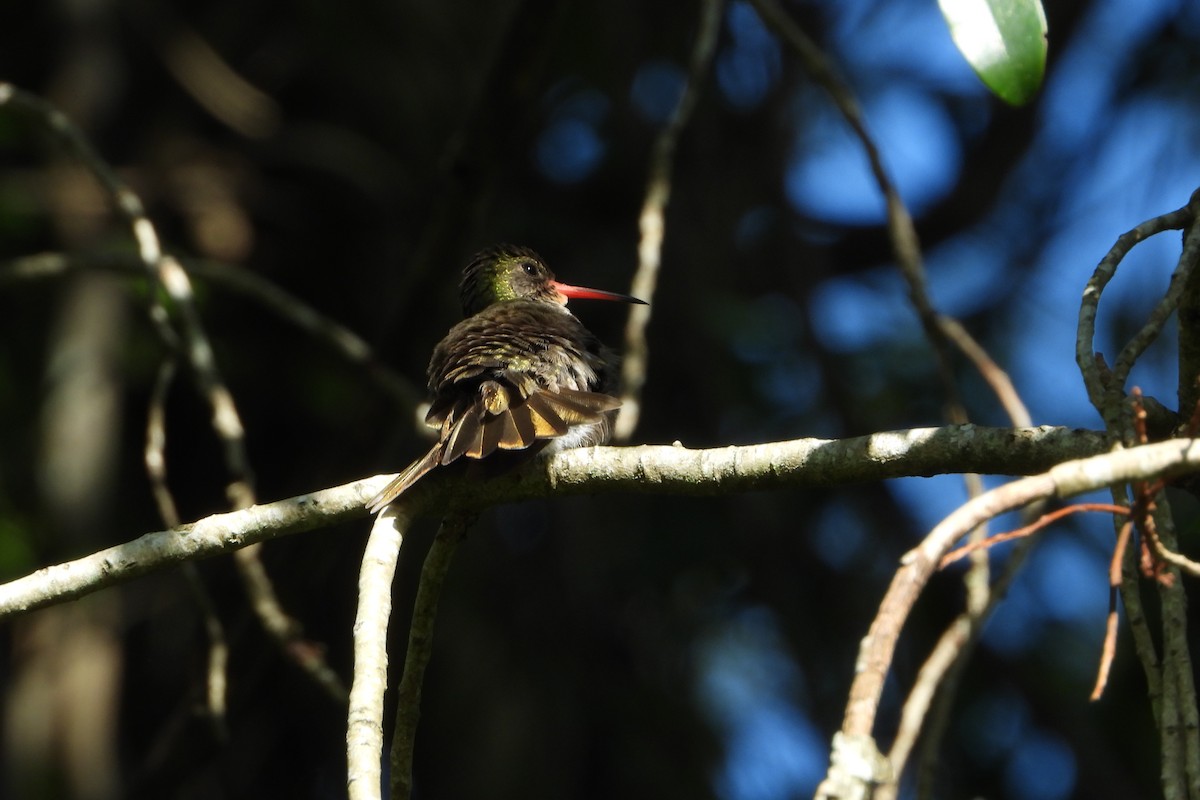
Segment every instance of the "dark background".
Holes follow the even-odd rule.
[[[95,2],[0,6],[0,77],[57,103],[140,194],[170,252],[251,270],[362,335],[419,395],[430,349],[457,318],[457,274],[474,250],[502,240],[534,246],[565,281],[625,291],[636,263],[637,223],[653,141],[677,97],[697,26],[698,5],[678,2]],[[843,711],[857,647],[901,553],[965,495],[959,477],[810,491],[755,493],[723,499],[574,498],[498,509],[482,518],[457,556],[443,596],[415,756],[420,798],[707,797],[748,800],[811,795]],[[852,84],[918,226],[938,307],[959,317],[1011,374],[1038,423],[1097,427],[1072,360],[1077,299],[1096,261],[1124,229],[1185,203],[1197,181],[1200,16],[1194,4],[1132,1],[1051,3],[1047,86],[1030,107],[1010,109],[988,95],[954,49],[933,0],[788,3]],[[715,63],[676,156],[641,423],[632,441],[705,447],[942,424],[944,395],[882,230],[882,203],[846,124],[746,3],[726,4]],[[228,739],[221,742],[200,713],[206,653],[201,615],[178,570],[3,625],[4,785],[12,797],[340,797],[344,791],[344,713],[274,648],[254,619],[227,557],[198,568],[230,636]],[[144,315],[145,284],[121,273],[87,270],[52,279],[0,282],[0,574],[11,577],[161,528],[141,462],[148,395],[164,349]],[[1124,798],[1157,794],[1157,753],[1141,670],[1123,637],[1107,697],[1088,704],[1103,629],[1111,523],[1099,516],[1047,531],[968,668],[937,766],[943,797]],[[412,405],[248,297],[197,278],[198,305],[244,422],[260,500],[277,499],[400,467],[422,450]],[[30,120],[0,111],[0,258],[57,250],[86,257],[132,252],[132,242],[87,174]],[[284,602],[347,680],[356,577],[366,521],[270,544],[264,557]],[[225,474],[205,406],[184,374],[169,395],[167,456],[171,485],[185,521],[225,510]],[[1139,249],[1105,298],[1100,346],[1113,353],[1161,293],[1179,246],[1173,234]],[[962,606],[960,581],[939,575],[906,630],[882,715],[885,740],[902,694],[941,628]],[[397,583],[396,664],[420,559],[434,531],[421,525],[406,542]],[[1133,380],[1171,405],[1175,369],[1169,344],[1148,354]],[[1008,424],[977,375],[956,365],[973,422]],[[624,308],[580,303],[574,309],[609,344],[620,345]]]

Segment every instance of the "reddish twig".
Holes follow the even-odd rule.
[[[1090,699],[1095,702],[1101,697],[1106,686],[1116,648],[1116,639],[1118,630],[1117,619],[1117,597],[1122,578],[1122,564],[1133,529],[1133,522],[1131,518],[1123,524],[1118,535],[1110,563],[1109,574],[1110,591],[1108,616],[1106,626],[1106,630],[1097,677]]]
[[[939,563],[939,570],[944,568],[968,554],[979,549],[986,549],[1003,542],[1028,536],[1068,515],[1083,512],[1099,512],[1119,514],[1129,514],[1129,509],[1120,505],[1104,503],[1082,503],[1069,506],[1047,513],[1031,524],[1015,530],[997,534],[979,541],[969,543],[946,554]]]

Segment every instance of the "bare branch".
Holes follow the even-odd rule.
[[[323,646],[306,638],[302,625],[285,611],[275,592],[274,586],[261,560],[261,542],[236,550],[233,554],[235,565],[257,617],[264,628],[283,652],[296,664],[336,703],[346,703],[347,691],[340,678],[326,661]]]
[[[194,30],[170,14],[168,7],[147,6],[140,16],[154,28],[149,37],[168,71],[186,92],[214,117],[241,135],[257,139],[267,138],[276,132],[282,120],[282,110],[272,98],[240,75],[218,51]]]
[[[653,147],[644,199],[639,218],[638,266],[631,287],[631,293],[650,304],[656,287],[665,228],[665,211],[671,192],[671,170],[676,144],[697,103],[704,77],[710,66],[720,26],[722,0],[702,0],[700,22],[690,61],[688,76],[684,90],[667,124],[659,134]],[[641,391],[646,379],[648,350],[645,332],[651,317],[651,305],[631,306],[625,333],[622,366],[622,405],[614,430],[614,441],[626,442],[638,423]]]
[[[997,397],[1014,427],[1029,427],[1032,423],[1031,415],[1016,390],[1009,376],[990,356],[985,350],[956,319],[943,315],[939,315],[939,325],[944,333],[972,363]]]
[[[1192,271],[1196,267],[1200,252],[1200,212],[1200,193],[1194,195],[1187,208],[1192,217],[1187,229],[1181,254],[1166,293],[1153,310],[1144,326],[1124,346],[1114,362],[1112,376],[1112,389],[1119,391],[1123,388],[1130,372],[1139,357],[1160,334],[1168,319],[1179,305]]]
[[[229,648],[223,624],[194,564],[186,563],[183,567],[190,591],[201,613],[209,643],[209,653],[205,684],[206,710],[218,740],[224,741],[228,735],[226,722]],[[174,498],[167,484],[165,405],[167,396],[177,370],[177,361],[168,357],[160,366],[151,395],[147,417],[144,462],[160,517],[167,528],[178,528],[181,523]]]
[[[1097,361],[1094,342],[1097,311],[1101,295],[1121,262],[1133,247],[1150,237],[1168,230],[1184,228],[1193,217],[1193,211],[1190,205],[1146,221],[1121,235],[1096,267],[1084,290],[1078,319],[1076,341],[1076,362],[1082,373],[1089,398],[1111,427],[1115,424],[1117,410],[1112,408],[1105,395],[1109,387]]]
[[[944,568],[967,554],[1005,542],[1029,536],[1063,518],[1072,514],[1084,512],[1098,512],[1123,515],[1129,515],[1129,508],[1108,503],[1081,503],[1068,506],[1043,515],[1033,522],[1014,530],[993,535],[981,540],[974,541],[955,549],[943,556],[938,568]]]
[[[1200,191],[1194,193],[1185,207],[1147,221],[1122,235],[1098,264],[1084,291],[1077,328],[1076,357],[1091,401],[1104,419],[1106,427],[1128,448],[1146,439],[1146,409],[1136,389],[1131,415],[1124,386],[1137,359],[1158,336],[1173,310],[1185,304],[1189,322],[1195,322],[1195,268],[1200,256]],[[1176,552],[1173,525],[1158,487],[1136,486],[1139,504],[1144,510],[1140,521],[1152,555],[1159,560],[1153,568],[1157,573],[1164,561],[1169,565],[1156,582],[1161,603],[1162,651],[1160,659],[1144,617],[1136,573],[1126,566],[1132,558],[1122,559],[1123,573],[1121,588],[1134,637],[1136,650],[1147,678],[1151,705],[1160,733],[1160,779],[1165,797],[1188,797],[1200,783],[1200,747],[1194,734],[1200,724],[1195,713],[1196,697],[1187,638],[1186,600],[1179,579],[1179,567],[1189,569],[1196,565]],[[1106,371],[1102,356],[1094,350],[1096,319],[1101,294],[1130,250],[1148,237],[1164,231],[1187,228],[1180,257],[1167,291],[1143,326],[1121,350],[1111,372]],[[1195,341],[1190,332],[1181,334],[1179,392],[1181,402],[1194,396],[1193,388],[1195,361]],[[1095,691],[1102,691],[1108,666],[1103,659]],[[1127,501],[1124,486],[1112,487],[1115,503]],[[1123,546],[1127,533],[1118,533],[1118,550]],[[1102,658],[1108,659],[1110,632]],[[1191,408],[1179,408],[1180,415],[1190,414]]]
[[[413,756],[424,673],[432,653],[432,638],[438,603],[445,577],[455,550],[464,538],[472,520],[470,516],[451,512],[442,522],[423,564],[413,611],[403,672],[397,694],[397,708],[390,759],[392,800],[410,800],[413,786]]]
[[[349,697],[347,733],[347,785],[349,800],[379,800],[381,791],[384,695],[387,687],[387,629],[391,611],[392,584],[403,540],[413,517],[412,495],[406,495],[377,517],[367,541],[359,576],[358,603],[354,627],[354,675]],[[369,495],[361,495],[359,503],[364,503]]]
[[[879,701],[902,628],[916,600],[950,546],[980,522],[1038,499],[1066,497],[1110,485],[1143,479],[1148,475],[1168,475],[1200,465],[1200,441],[1188,439],[1157,443],[1059,464],[1045,473],[1013,481],[964,504],[935,527],[919,546],[906,554],[861,645],[841,733],[849,742],[871,737]],[[816,795],[822,799],[847,795],[831,793],[844,791],[844,776],[832,770]]]
[[[1063,460],[1107,450],[1107,439],[1095,432],[1048,427],[1015,430],[967,425],[883,433],[840,440],[805,439],[757,445],[698,450],[669,446],[567,450],[519,472],[471,485],[469,494],[461,489],[462,482],[444,477],[413,487],[412,496],[420,499],[422,513],[443,513],[451,502],[465,504],[463,510],[551,495],[618,492],[719,496],[753,488],[820,487],[906,476],[957,473],[963,468],[1007,474],[1038,473]],[[0,586],[0,618],[71,599],[170,565],[234,550],[258,542],[366,515],[364,504],[394,476],[376,477],[235,512],[215,515],[175,530],[152,533],[79,559],[43,569]]]

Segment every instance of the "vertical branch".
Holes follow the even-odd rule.
[[[1163,712],[1160,721],[1163,762],[1163,790],[1166,797],[1185,797],[1194,800],[1200,796],[1200,721],[1197,714],[1197,698],[1193,675],[1192,661],[1187,635],[1187,601],[1179,568],[1168,564],[1157,582],[1162,611]],[[1174,551],[1177,545],[1169,501],[1164,493],[1155,499],[1151,524],[1163,548]]]
[[[392,608],[392,585],[402,543],[414,516],[410,507],[402,498],[376,517],[367,541],[359,574],[357,607],[353,633],[354,662],[352,683],[349,694],[347,729],[347,787],[349,800],[377,800],[381,798],[384,700],[387,684],[387,630]]]
[[[1156,725],[1160,723],[1163,711],[1162,667],[1141,599],[1139,573],[1135,565],[1136,547],[1127,547],[1121,566],[1121,579],[1120,594],[1134,643],[1135,650],[1142,664],[1147,683],[1147,695],[1152,715]],[[1131,507],[1132,503],[1126,487],[1119,486],[1112,489],[1113,502]],[[1119,540],[1122,523],[1114,517],[1115,536]]]
[[[190,590],[202,616],[209,643],[209,656],[205,684],[206,709],[217,738],[224,741],[227,737],[226,713],[227,709],[227,669],[229,649],[224,629],[211,598],[205,588],[194,563],[188,562],[182,566]],[[167,484],[165,407],[167,395],[177,370],[177,361],[169,357],[161,365],[152,391],[147,418],[144,460],[151,487],[162,521],[167,529],[178,528],[181,523],[174,499]]]
[[[718,35],[722,4],[721,0],[702,0],[699,27],[691,56],[687,81],[683,93],[668,122],[657,138],[652,151],[645,195],[639,219],[638,267],[631,285],[631,293],[650,304],[656,287],[665,228],[665,210],[670,197],[672,164],[678,139],[697,103],[704,77],[710,66]],[[640,414],[640,397],[646,378],[648,355],[646,331],[651,315],[651,305],[631,306],[625,333],[622,368],[622,405],[614,429],[614,439],[619,442],[627,441],[636,427]]]
[[[423,564],[413,611],[403,672],[398,690],[397,707],[390,758],[391,800],[409,800],[413,793],[413,756],[424,674],[431,655],[434,623],[441,590],[453,556],[473,519],[470,515],[452,513],[444,518]]]
[[[1194,193],[1185,207],[1147,221],[1122,235],[1096,267],[1083,293],[1077,329],[1076,360],[1083,375],[1089,398],[1104,420],[1107,428],[1128,448],[1142,442],[1145,437],[1127,410],[1125,385],[1129,374],[1140,355],[1158,338],[1172,311],[1185,305],[1189,320],[1195,312],[1195,266],[1200,257],[1200,191]],[[1159,659],[1142,611],[1137,571],[1127,565],[1121,588],[1137,651],[1146,676],[1151,704],[1159,729],[1162,789],[1166,797],[1194,798],[1200,794],[1200,745],[1195,742],[1197,732],[1196,697],[1190,655],[1186,640],[1186,603],[1177,566],[1169,566],[1158,586],[1162,607],[1162,653]],[[1145,324],[1122,348],[1110,373],[1104,371],[1100,355],[1095,350],[1095,329],[1100,297],[1126,255],[1148,237],[1167,230],[1186,228],[1182,251],[1169,286]],[[1166,499],[1164,495],[1155,502],[1151,517],[1142,522],[1144,527],[1152,527],[1167,550],[1174,551],[1174,533]],[[1196,342],[1191,333],[1181,333],[1180,369],[1196,369]],[[1193,397],[1191,385],[1196,376],[1180,373],[1179,398]],[[1127,498],[1127,490],[1120,485],[1112,489],[1116,503]],[[1129,552],[1125,564],[1133,560]]]

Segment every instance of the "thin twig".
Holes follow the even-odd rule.
[[[966,555],[980,549],[985,549],[1010,540],[1026,537],[1071,514],[1083,512],[1101,512],[1122,515],[1129,515],[1129,509],[1115,504],[1105,503],[1081,503],[1064,507],[1043,515],[1033,523],[1011,531],[1000,533],[983,540],[969,543],[946,554],[941,560],[939,568],[944,568]]]
[[[1029,415],[1007,376],[960,324],[951,318],[936,311],[928,295],[925,272],[917,234],[911,216],[889,177],[878,150],[866,127],[861,110],[850,89],[840,78],[822,52],[789,17],[775,0],[751,0],[761,17],[790,44],[813,79],[826,90],[862,144],[875,179],[885,198],[887,210],[887,229],[897,263],[908,285],[910,298],[933,349],[946,402],[948,419],[955,422],[966,422],[968,417],[957,387],[948,345],[953,342],[964,352],[992,387],[1004,406],[1015,419],[1028,420]],[[979,609],[987,604],[986,562],[980,560],[966,578],[973,605]],[[846,735],[848,740],[858,740],[856,736]],[[965,658],[965,650],[958,656]],[[893,770],[893,779],[899,779]]]
[[[8,106],[31,117],[57,138],[92,174],[111,199],[117,211],[130,227],[144,271],[154,287],[159,283],[156,265],[162,255],[156,231],[147,216],[140,198],[118,177],[116,173],[98,153],[84,134],[64,113],[46,101],[9,83],[0,82],[0,107]],[[161,339],[174,349],[179,346],[179,340],[156,290],[147,293],[148,315]]]
[[[1032,547],[1032,540],[1015,547],[996,584],[990,586],[990,563],[987,553],[981,548],[972,554],[972,564],[963,577],[967,598],[966,608],[945,630],[923,665],[902,707],[900,724],[887,757],[892,769],[893,780],[878,789],[880,800],[895,797],[913,747],[918,737],[925,732],[917,770],[918,798],[933,797],[934,767],[938,762],[942,737],[948,728],[954,699],[967,663],[977,644],[980,631],[1025,561]],[[939,324],[946,335],[972,362],[996,395],[1014,427],[1025,427],[1031,424],[1031,416],[1009,377],[961,324],[951,317],[939,315]],[[983,494],[982,481],[976,473],[965,475],[969,498]],[[1029,519],[1039,516],[1046,504],[1036,501],[1023,509],[1022,518]],[[987,528],[982,525],[971,531],[969,541],[976,546],[987,539]]]
[[[465,537],[473,516],[453,513],[444,518],[423,564],[412,616],[403,671],[397,694],[396,713],[390,757],[391,800],[410,800],[413,788],[413,755],[419,715],[424,673],[431,656],[433,632],[439,598],[454,552]]]
[[[186,260],[184,265],[188,272],[205,281],[242,295],[253,300],[318,341],[329,347],[350,365],[362,368],[366,375],[381,389],[387,392],[398,405],[413,409],[423,398],[423,386],[419,391],[409,379],[401,375],[379,359],[370,345],[355,332],[253,271],[206,260]]]
[[[1171,573],[1163,574],[1162,569],[1165,564],[1170,564],[1196,577],[1200,577],[1200,563],[1195,562],[1167,547],[1159,533],[1155,513],[1164,483],[1159,480],[1151,483],[1138,482],[1133,485],[1140,510],[1139,517],[1143,533],[1144,544],[1148,551],[1143,557],[1149,561],[1143,571],[1147,577],[1166,580],[1171,578]],[[1134,407],[1133,416],[1133,426],[1138,443],[1144,443],[1149,440],[1146,423],[1147,416],[1140,388],[1135,386],[1130,390]]]
[[[1109,574],[1110,590],[1109,611],[1107,617],[1105,634],[1097,677],[1090,699],[1094,701],[1100,699],[1106,686],[1112,663],[1115,656],[1118,630],[1117,598],[1122,579],[1122,573],[1133,528],[1133,519],[1128,519],[1120,527],[1110,564]]]
[[[148,408],[144,454],[144,462],[160,517],[168,529],[178,527],[181,523],[173,497],[168,487],[165,451],[166,441],[165,408],[166,397],[177,370],[177,361],[168,357],[160,366],[152,392]]]
[[[261,560],[262,542],[234,551],[234,562],[260,623],[288,658],[294,663],[337,704],[345,704],[349,693],[340,677],[328,664],[323,646],[305,637],[303,628],[297,620],[285,612]]]
[[[1032,423],[1032,418],[1026,406],[1020,397],[1008,374],[995,362],[978,341],[954,318],[939,314],[938,323],[943,332],[972,363],[996,396],[1014,427],[1029,427]]]
[[[720,26],[722,0],[702,0],[698,30],[692,52],[684,90],[666,125],[656,138],[650,158],[649,173],[639,220],[638,266],[631,285],[631,293],[651,304],[656,288],[665,229],[665,212],[671,192],[671,171],[677,142],[695,107],[712,59]],[[640,414],[640,399],[647,373],[648,349],[646,332],[651,316],[651,305],[636,305],[631,307],[625,332],[622,367],[622,406],[614,428],[614,441],[626,442],[636,427]]]
[[[1157,523],[1152,519],[1148,519],[1143,527],[1144,537],[1152,555],[1157,561],[1166,563],[1186,572],[1194,577],[1200,577],[1200,564],[1179,553],[1173,551],[1164,543],[1158,529]],[[1155,577],[1153,574],[1147,577]]]
[[[189,588],[200,611],[209,643],[209,653],[205,684],[206,707],[208,716],[218,740],[225,741],[228,736],[226,715],[227,709],[227,669],[229,649],[224,629],[212,600],[204,585],[194,564],[189,562],[182,566]],[[165,409],[166,398],[177,370],[175,358],[168,358],[161,364],[151,395],[147,417],[144,459],[147,473],[160,516],[167,528],[177,528],[181,523],[173,497],[168,486],[165,454],[166,440]]]
[[[150,27],[148,38],[158,53],[166,69],[192,98],[215,118],[241,135],[256,139],[268,138],[278,130],[282,119],[282,110],[275,100],[241,76],[219,52],[193,29],[171,15],[168,6],[155,5],[144,8],[139,18]]]

